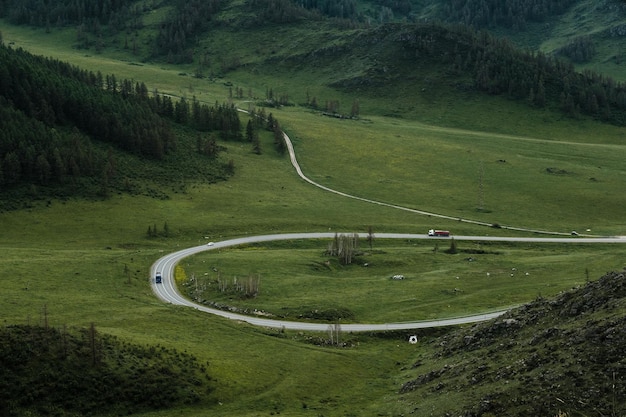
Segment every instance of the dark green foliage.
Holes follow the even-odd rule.
[[[585,36],[583,37],[579,37],[573,40],[569,43],[556,51],[557,54],[567,57],[573,62],[578,63],[584,63],[588,62],[592,59],[596,52],[595,44],[589,36]]]
[[[451,237],[450,242],[450,246],[445,252],[449,254],[457,254],[458,252],[457,244],[455,239]]]
[[[323,16],[327,17],[340,19],[348,21],[363,21],[363,16],[358,10],[358,4],[356,0],[302,0],[298,1],[288,0],[250,0],[247,4],[249,11],[253,11],[256,16],[253,23],[258,24],[264,24],[268,22],[275,23],[292,23],[307,20],[321,20]]]
[[[560,410],[571,416],[598,415],[623,415],[626,410],[626,362],[623,351],[626,341],[626,318],[623,313],[626,301],[626,280],[623,271],[609,273],[600,279],[549,300],[541,298],[492,321],[456,331],[436,340],[434,359],[443,365],[423,372],[418,369],[425,361],[416,364],[418,376],[405,384],[401,390],[403,397],[415,392],[417,402],[424,395],[445,397],[451,392],[464,398],[464,406],[449,403],[438,415],[459,415],[556,416]]]
[[[195,357],[159,346],[143,346],[133,345],[109,335],[100,334],[94,326],[78,332],[25,326],[10,326],[0,330],[0,414],[5,416],[34,415],[85,415],[116,414],[120,415],[199,402],[212,391],[209,385],[210,378],[205,368]]]
[[[283,154],[287,151],[287,147],[283,132],[278,121],[275,118],[273,124],[274,144],[276,149],[279,154]]]
[[[250,11],[254,11],[256,15],[254,21],[250,24],[263,24],[268,22],[275,23],[292,23],[306,19],[319,18],[315,13],[306,9],[307,5],[299,5],[290,0],[250,0],[247,5]]]
[[[614,124],[626,125],[626,86],[608,77],[589,71],[577,73],[572,65],[539,52],[522,51],[506,40],[497,38],[485,32],[476,32],[466,27],[449,27],[433,24],[420,24],[394,33],[392,37],[400,41],[407,61],[422,61],[426,59],[446,65],[450,68],[451,73],[467,73],[473,77],[473,85],[465,87],[496,95],[506,95],[512,98],[528,100],[535,106],[550,106],[563,109],[567,106],[571,113],[577,110],[583,113]]]
[[[176,2],[176,8],[165,21],[160,24],[158,33],[155,41],[154,54],[158,56],[166,56],[169,63],[188,63],[193,61],[193,53],[190,47],[199,35],[207,30],[211,21],[212,17],[219,9],[221,5],[219,0],[198,0],[186,1],[182,0]]]
[[[170,97],[158,95],[149,98],[147,86],[143,83],[119,80],[113,75],[94,74],[55,60],[32,56],[27,52],[0,46],[0,188],[4,192],[0,209],[19,208],[6,193],[22,194],[28,189],[29,199],[49,195],[50,191],[57,196],[75,195],[108,197],[114,189],[130,192],[139,192],[133,181],[137,176],[146,174],[153,182],[160,175],[147,175],[149,169],[138,170],[127,161],[133,158],[145,158],[160,162],[154,168],[167,169],[168,165],[176,163],[174,154],[184,154],[192,150],[189,143],[177,146],[171,123],[167,119],[189,125],[201,131],[216,131],[225,139],[240,140],[242,136],[237,111],[232,104],[213,107],[198,104],[194,98],[192,110],[184,99],[174,103]],[[210,165],[204,161],[198,170],[194,158],[181,157],[192,176],[208,176],[204,180],[213,181],[227,177],[233,168],[222,166],[215,160],[222,149],[212,137],[203,141],[195,151],[214,160]],[[177,164],[178,178],[182,164]]]
[[[577,0],[512,0],[504,2],[499,0],[446,0],[441,6],[441,16],[446,22],[460,23],[478,28],[495,27],[502,27],[516,31],[525,29],[530,22],[542,22],[548,17],[561,14],[574,4]]]
[[[10,103],[27,118],[35,119],[47,126],[62,125],[71,125],[99,140],[109,143],[131,152],[155,158],[161,158],[174,147],[174,138],[166,123],[153,112],[147,99],[142,95],[136,94],[131,83],[126,80],[118,87],[114,76],[107,77],[106,87],[107,91],[103,91],[99,82],[103,77],[55,60],[35,57],[24,51],[0,47],[0,96],[6,99],[3,103],[5,107]],[[15,121],[6,123],[18,123],[15,115]]]
[[[412,9],[411,1],[407,0],[375,0],[374,2],[378,5],[382,7],[386,7],[393,12],[401,16],[408,16]]]
[[[281,317],[302,319],[306,320],[327,322],[348,321],[354,320],[354,312],[344,307],[331,308],[322,310],[318,309],[308,309],[304,307],[291,311],[283,310],[280,315]]]
[[[190,105],[185,98],[173,103],[170,97],[156,94],[152,101],[153,105],[157,113],[165,117],[171,118],[178,123],[188,125],[200,132],[219,131],[221,139],[243,141],[242,128],[238,111],[234,104],[221,104],[215,103],[214,107],[198,102],[194,96]]]
[[[7,17],[12,23],[19,24],[28,24],[38,26],[42,26],[47,22],[55,23],[58,21],[68,24],[82,23],[87,20],[95,20],[102,24],[108,23],[112,16],[123,10],[127,10],[130,5],[135,2],[132,0],[100,0],[90,1],[58,0],[41,1],[33,0],[2,0],[0,10],[3,17]]]
[[[51,26],[62,26],[73,25],[78,26],[79,34],[78,39],[84,41],[84,33],[88,32],[97,35],[101,34],[102,26],[106,25],[111,33],[116,33],[126,28],[131,29],[137,29],[142,27],[140,16],[144,9],[136,5],[136,0],[95,0],[91,1],[57,0],[42,1],[38,0],[0,0],[0,17],[6,18],[13,24],[43,27],[49,30]]]

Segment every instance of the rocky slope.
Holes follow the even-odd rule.
[[[459,402],[449,402],[449,408],[441,411],[438,415],[484,416],[493,415],[520,416],[555,416],[561,412],[571,416],[617,416],[626,414],[626,279],[624,271],[608,273],[597,281],[561,294],[552,300],[542,298],[516,309],[493,321],[457,331],[436,340],[439,345],[433,357],[423,358],[414,365],[417,375],[402,386],[401,393],[404,400],[413,403],[417,414],[423,399],[433,396],[455,395],[464,398]]]

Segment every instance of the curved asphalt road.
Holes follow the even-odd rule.
[[[204,245],[181,250],[162,257],[151,266],[151,282],[153,291],[161,300],[177,305],[182,305],[227,318],[265,327],[315,331],[327,331],[329,324],[286,321],[248,316],[207,307],[193,302],[185,298],[178,292],[174,280],[174,272],[176,264],[186,257],[204,251],[251,243],[279,240],[333,238],[336,233],[294,233],[290,234],[261,235],[234,239],[215,243],[212,247]],[[507,309],[486,314],[481,314],[451,319],[426,321],[378,324],[341,324],[342,330],[354,332],[394,330],[403,330],[464,324],[489,320],[505,313]],[[283,131],[283,136],[289,152],[291,162],[297,173],[301,178],[312,185],[332,193],[370,203],[412,212],[418,214],[487,226],[492,224],[417,210],[355,196],[332,189],[315,182],[304,175],[297,161],[292,143],[289,137]],[[534,242],[555,243],[626,243],[626,237],[585,238],[528,238],[469,236],[453,236],[456,240]],[[393,234],[377,233],[376,238],[401,239],[446,239],[444,238],[434,238],[418,234]],[[505,226],[501,228],[539,233],[565,234]],[[153,279],[157,271],[162,273],[162,283],[157,285]],[[368,237],[363,232],[359,237]]]
[[[244,244],[281,240],[289,240],[333,238],[336,233],[291,233],[287,234],[261,235],[232,239],[215,243],[211,246],[203,245],[184,249],[164,256],[155,262],[151,268],[151,283],[153,291],[162,301],[177,305],[187,306],[205,312],[263,327],[292,329],[293,330],[324,331],[328,330],[329,324],[319,323],[309,323],[270,319],[243,315],[207,307],[188,300],[179,293],[174,282],[174,271],[176,264],[186,257],[202,252]],[[352,332],[397,330],[404,330],[455,325],[478,322],[492,319],[506,312],[506,310],[443,320],[422,321],[378,324],[341,324],[341,330]],[[524,238],[469,236],[454,236],[455,240],[488,241],[511,241],[557,243],[626,243],[626,238],[622,237],[592,238]],[[377,233],[375,238],[386,239],[418,239],[447,240],[448,238],[429,237],[422,234],[409,234]],[[157,271],[162,273],[162,283],[157,285],[153,279]],[[367,233],[359,233],[360,238],[367,238]]]

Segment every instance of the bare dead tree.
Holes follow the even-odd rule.
[[[331,345],[335,345],[339,346],[340,344],[341,327],[338,321],[337,322],[333,324],[329,324],[328,329],[329,341]]]
[[[373,241],[375,238],[373,231],[373,227],[372,226],[368,226],[368,230],[367,241],[369,245],[370,249],[370,251],[372,250],[373,242]]]
[[[340,261],[344,266],[352,263],[354,256],[358,249],[359,245],[359,237],[357,233],[350,235],[336,235],[333,241],[329,244],[327,252],[328,255],[338,257]]]

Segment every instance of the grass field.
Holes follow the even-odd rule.
[[[463,316],[479,311],[491,311],[525,303],[539,296],[552,296],[575,285],[584,283],[588,276],[598,276],[607,269],[620,269],[623,263],[622,248],[618,245],[593,248],[565,248],[560,245],[505,245],[463,242],[457,243],[460,253],[452,255],[445,253],[450,241],[408,241],[399,243],[383,240],[374,240],[371,250],[363,239],[360,246],[362,252],[351,265],[342,265],[325,253],[329,241],[274,243],[208,252],[186,259],[182,264],[187,279],[182,282],[182,288],[193,298],[199,298],[249,311],[256,310],[281,318],[296,319],[303,317],[312,319],[324,312],[338,310],[350,314],[341,318],[340,322],[380,323],[399,322]],[[236,282],[244,282],[249,276],[260,277],[259,295],[250,299],[234,289]],[[390,279],[399,274],[404,276],[403,280]]]
[[[317,231],[362,232],[423,232],[432,227],[451,229],[457,234],[505,234],[496,229],[443,221],[349,199],[317,189],[297,178],[287,158],[276,155],[268,137],[264,138],[264,155],[253,155],[248,145],[225,143],[227,158],[234,160],[237,174],[226,182],[207,184],[176,181],[166,192],[169,200],[117,194],[105,202],[73,200],[36,204],[30,209],[0,213],[0,267],[4,272],[0,318],[4,324],[43,322],[44,307],[51,325],[87,326],[94,322],[99,330],[147,344],[161,344],[189,352],[209,362],[209,372],[216,380],[216,394],[201,407],[175,410],[179,416],[338,415],[396,415],[397,390],[404,381],[403,373],[426,348],[426,344],[408,345],[405,335],[345,335],[349,348],[322,347],[312,343],[319,335],[258,329],[158,302],[149,289],[149,266],[163,253],[213,240],[256,234]],[[432,100],[400,94],[394,100],[361,97],[361,121],[329,119],[297,106],[272,111],[294,141],[301,166],[309,177],[324,185],[364,197],[465,218],[562,232],[591,230],[592,234],[626,234],[623,130],[585,120],[566,120],[498,98],[463,100],[463,96],[433,95]],[[476,263],[465,259],[474,255],[433,253],[433,243],[374,241],[373,253],[366,256],[372,267],[317,269],[326,245],[298,247],[267,245],[189,258],[186,273],[212,278],[212,266],[227,276],[261,273],[261,296],[252,301],[255,308],[278,312],[285,306],[292,315],[304,307],[325,308],[348,305],[356,321],[390,321],[453,316],[520,303],[558,292],[624,266],[621,246],[488,245],[492,255],[476,255]],[[210,103],[228,100],[227,80],[260,92],[272,84],[293,92],[294,102],[301,102],[314,77],[297,82],[279,73],[251,79],[249,73],[238,72],[216,82],[189,77],[194,69],[135,62],[118,50],[96,55],[65,47],[42,32],[2,25],[3,40],[37,53],[62,59],[86,68],[146,82],[150,90],[197,97]],[[161,229],[167,222],[171,236],[149,239],[145,232],[152,224]],[[355,98],[320,87],[316,94],[339,96],[344,104]],[[393,273],[408,276],[404,282],[390,282]],[[144,416],[171,416],[171,410]],[[427,340],[432,334],[424,331],[419,340]],[[510,276],[513,268],[524,276]],[[383,117],[388,112],[404,117]],[[487,271],[500,279],[487,279]]]

